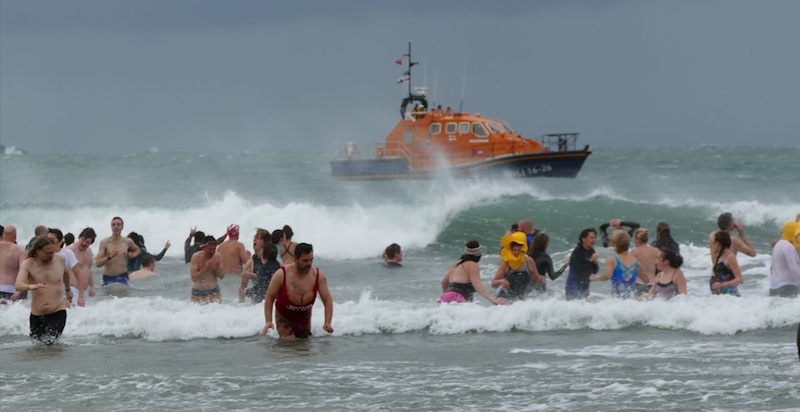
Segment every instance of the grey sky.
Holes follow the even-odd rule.
[[[581,142],[596,147],[692,146],[697,144],[799,146],[800,137],[800,2],[791,0],[627,1],[401,1],[391,2],[369,1],[44,1],[0,0],[0,143],[17,146],[34,153],[131,153],[157,147],[163,151],[181,150],[233,152],[304,148],[331,152],[350,140],[366,145],[381,140],[397,121],[402,88],[395,82],[403,70],[394,64],[412,40],[414,57],[423,66],[414,72],[415,86],[426,78],[430,96],[445,106],[459,107],[466,60],[465,110],[505,119],[527,137],[558,131],[581,131]]]

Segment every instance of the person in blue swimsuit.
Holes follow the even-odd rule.
[[[602,275],[594,275],[590,277],[590,281],[603,281],[611,279],[612,287],[612,295],[617,298],[621,298],[626,299],[635,297],[641,294],[637,286],[637,282],[639,273],[642,269],[639,264],[638,259],[630,255],[628,251],[630,244],[630,236],[623,230],[615,230],[611,235],[609,239],[610,244],[615,247],[615,253],[607,258],[606,267]]]

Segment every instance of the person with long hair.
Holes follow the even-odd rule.
[[[256,232],[253,245],[255,251],[250,259],[246,262],[242,272],[242,277],[239,290],[239,303],[244,302],[245,296],[249,296],[254,303],[263,302],[270,282],[273,275],[281,266],[277,259],[277,247],[271,241],[271,234],[265,229],[258,228]],[[253,287],[249,289],[246,288],[251,280],[253,281]]]
[[[589,294],[590,276],[599,271],[598,256],[594,249],[594,245],[597,239],[597,231],[593,228],[587,228],[580,233],[577,245],[570,256],[569,271],[565,288],[567,300],[571,300],[583,298],[588,298]]]
[[[680,268],[683,263],[683,258],[679,255],[668,249],[658,251],[657,260],[656,258],[658,270],[655,280],[648,293],[642,296],[643,299],[651,299],[656,297],[666,300],[678,295],[685,295],[687,292],[686,279]]]
[[[678,243],[673,239],[671,235],[671,231],[670,227],[668,223],[662,221],[657,224],[656,229],[656,238],[652,244],[655,248],[660,249],[667,249],[671,250],[676,254],[680,255],[680,247]]]
[[[544,277],[546,276],[554,281],[563,274],[567,267],[567,265],[562,266],[559,270],[555,271],[551,256],[546,252],[549,245],[549,236],[545,233],[539,233],[533,240],[531,247],[529,251],[528,255],[532,257],[535,261],[538,273]],[[541,292],[546,292],[546,282],[541,282],[543,283],[533,285],[534,290]]]
[[[710,240],[710,248],[712,253],[713,265],[713,274],[709,281],[712,294],[718,295],[725,294],[740,296],[738,290],[737,286],[744,282],[735,253],[731,252],[731,237],[729,233],[724,231],[717,231],[712,233]]]
[[[441,280],[442,295],[438,298],[440,303],[458,303],[471,302],[476,291],[489,301],[496,305],[505,303],[505,299],[492,296],[481,280],[479,263],[483,250],[477,240],[469,240],[465,245],[463,254],[459,260],[447,271]]]

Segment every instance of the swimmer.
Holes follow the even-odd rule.
[[[305,243],[298,243],[295,249],[295,262],[280,269],[274,273],[267,292],[264,307],[265,319],[266,323],[261,333],[265,334],[274,327],[281,338],[307,338],[311,336],[311,325],[312,309],[318,292],[325,308],[323,330],[332,334],[334,330],[331,324],[333,312],[333,301],[325,275],[318,267],[313,266],[313,246]],[[273,305],[275,310],[275,322],[273,325]]]

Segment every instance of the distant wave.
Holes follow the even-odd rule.
[[[712,222],[722,211],[730,211],[748,225],[773,223],[777,226],[800,209],[800,203],[769,204],[754,200],[725,203],[695,199],[688,196],[680,199],[634,199],[618,194],[611,188],[597,187],[584,193],[561,194],[515,182],[464,181],[454,187],[432,186],[429,192],[415,194],[401,203],[390,199],[370,198],[355,200],[351,204],[330,205],[308,201],[299,201],[280,204],[268,202],[255,203],[230,190],[220,198],[208,196],[206,202],[190,208],[146,207],[135,205],[3,205],[4,222],[17,225],[21,238],[30,237],[32,228],[41,223],[75,233],[90,225],[103,237],[113,216],[123,216],[126,230],[144,234],[149,249],[158,249],[169,239],[174,245],[167,255],[179,256],[183,253],[180,244],[187,236],[190,228],[196,226],[207,233],[220,236],[229,224],[238,223],[244,231],[243,238],[248,239],[259,226],[271,231],[289,223],[300,240],[313,243],[322,257],[334,259],[350,259],[372,257],[381,250],[376,245],[400,244],[409,249],[423,248],[435,241],[455,218],[476,208],[509,207],[547,201],[564,201],[590,204],[596,211],[600,200],[677,208],[686,207],[698,209]]]
[[[22,149],[18,149],[14,146],[5,146],[1,144],[0,145],[0,152],[1,152],[6,155],[25,155],[29,154],[24,150]]]

